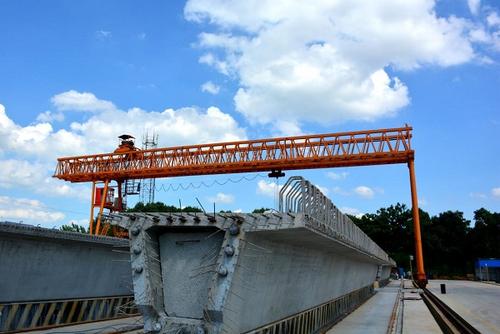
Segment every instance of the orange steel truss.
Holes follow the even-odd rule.
[[[112,180],[119,182],[129,179],[136,179],[249,172],[359,166],[406,163],[409,167],[416,246],[417,280],[425,283],[425,277],[420,236],[420,227],[414,165],[414,151],[411,147],[412,128],[407,125],[403,127],[384,129],[263,139],[172,147],[143,150],[133,150],[122,153],[111,153],[59,158],[54,177],[72,182],[102,182],[106,184]]]
[[[127,179],[134,179],[213,174],[318,168],[404,163],[413,158],[414,152],[410,145],[411,127],[303,136],[242,141],[162,148],[118,154],[114,153],[60,158],[54,176],[67,181],[76,182],[84,182]]]

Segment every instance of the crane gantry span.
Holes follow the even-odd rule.
[[[111,153],[59,158],[54,177],[71,182],[92,182],[91,219],[92,223],[95,205],[100,209],[95,230],[90,223],[90,232],[94,234],[103,234],[100,224],[104,207],[114,208],[117,212],[124,208],[122,203],[109,204],[108,194],[111,181],[116,181],[118,186],[118,200],[121,201],[122,185],[128,180],[167,177],[269,171],[273,172],[277,175],[284,170],[343,167],[406,163],[409,169],[417,269],[417,282],[425,286],[426,282],[423,259],[414,162],[414,151],[411,147],[412,128],[406,124],[405,127],[314,135],[309,135],[216,143],[140,150],[135,147],[129,136],[123,136],[121,146]],[[105,183],[103,188],[96,188],[99,182]],[[97,197],[96,190],[101,190]]]

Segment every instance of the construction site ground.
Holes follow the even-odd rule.
[[[344,334],[356,334],[401,333],[408,334],[419,333],[438,334],[442,332],[432,315],[420,296],[420,290],[415,288],[410,280],[393,280],[385,287],[376,289],[376,294],[329,330],[327,334],[337,333]],[[500,333],[500,285],[490,284],[480,282],[441,280],[430,280],[427,288],[446,303],[482,333]],[[34,334],[47,333],[87,333],[91,334],[120,333],[141,333],[142,320],[140,316],[68,326],[55,329],[34,331],[30,332]],[[446,284],[446,294],[441,294],[440,287],[442,283]]]
[[[415,288],[410,280],[405,280],[403,284],[398,280],[389,283],[386,287],[378,289],[375,295],[353,312],[333,327],[328,333],[354,334],[359,333],[402,333],[406,334],[421,333],[443,333],[420,296],[419,289]],[[500,333],[500,285],[472,281],[430,280],[427,288],[473,326],[482,333]],[[446,284],[446,294],[441,294],[440,284]]]

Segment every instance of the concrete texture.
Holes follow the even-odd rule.
[[[420,334],[424,333],[429,334],[441,334],[442,332],[439,326],[436,322],[425,303],[420,299],[412,299],[404,300],[403,330],[403,334]]]
[[[397,300],[398,292],[400,288],[400,281],[392,281],[385,288],[376,289],[376,294],[357,309],[337,324],[326,333],[329,334],[362,334],[383,334],[387,333],[388,328],[394,304],[398,302]]]
[[[160,255],[162,272],[165,310],[170,316],[203,319],[203,308],[207,301],[209,285],[212,274],[211,269],[214,265],[223,240],[223,233],[216,233],[220,230],[209,230],[207,231],[189,233],[183,232],[161,234],[160,239]]]
[[[470,281],[434,280],[430,280],[427,288],[473,326],[482,333],[500,333],[500,286],[496,285]],[[440,294],[440,283],[446,284],[446,294]]]
[[[142,317],[138,316],[128,317],[117,319],[87,323],[83,324],[67,326],[56,328],[41,330],[30,331],[29,334],[46,334],[50,333],[59,334],[73,334],[77,333],[84,334],[100,334],[123,333],[143,333],[137,330],[143,327]]]
[[[342,234],[322,228],[314,221],[305,215],[288,213],[258,214],[161,214],[122,214],[113,216],[113,223],[129,229],[131,240],[131,254],[135,300],[144,316],[145,331],[167,333],[178,328],[184,328],[188,333],[203,329],[210,333],[238,333],[254,329],[316,306],[372,284],[377,278],[377,273],[384,275],[389,272],[379,268],[393,265],[393,261],[365,241],[363,245],[357,245]],[[182,300],[182,296],[196,300]],[[206,300],[200,304],[200,298]]]
[[[132,287],[128,249],[128,241],[121,239],[91,236],[83,234],[41,228],[28,225],[0,222],[0,303],[28,301],[37,301],[59,299],[72,299],[103,296],[128,295],[132,293]]]
[[[299,177],[291,177],[280,192],[280,211],[263,214],[206,213],[125,213],[112,215],[112,223],[129,230],[135,301],[144,316],[144,331],[159,333],[240,333],[244,332],[261,333],[270,331],[297,328],[297,321],[304,321],[301,326],[312,332],[317,332],[372,295],[374,280],[385,281],[389,275],[389,268],[396,263],[311,183]]]

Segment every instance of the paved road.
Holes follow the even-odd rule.
[[[500,286],[478,282],[466,281],[438,280],[430,280],[427,288],[437,296],[467,321],[482,333],[500,333]],[[446,284],[447,294],[440,294],[440,283]]]

